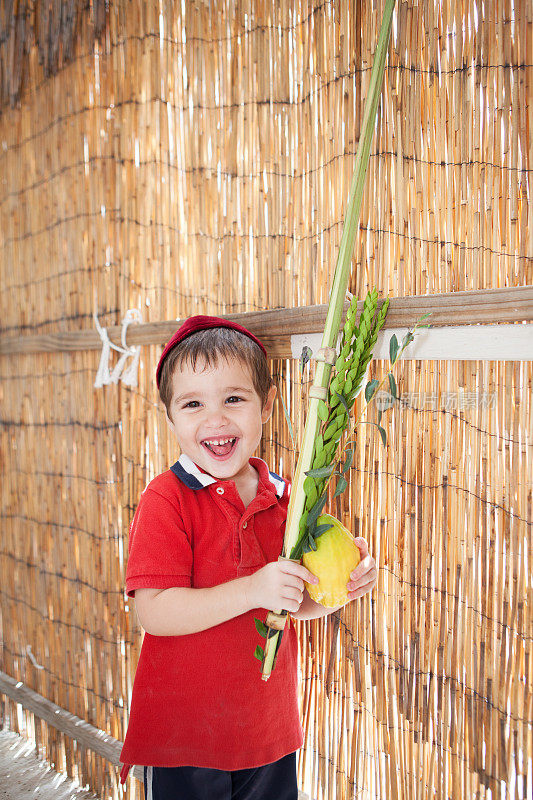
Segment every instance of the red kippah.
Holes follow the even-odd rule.
[[[197,315],[187,319],[173,335],[165,347],[159,361],[156,372],[156,381],[159,389],[161,372],[164,362],[170,351],[180,342],[184,339],[197,332],[202,330],[221,327],[233,329],[245,335],[255,342],[262,350],[267,357],[267,353],[265,347],[257,337],[245,328],[237,323],[223,318],[201,315]]]

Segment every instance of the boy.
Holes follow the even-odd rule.
[[[247,800],[297,800],[296,753],[303,741],[297,702],[297,645],[294,625],[288,622],[270,681],[262,681],[254,650],[261,639],[255,628],[254,617],[265,618],[267,610],[287,609],[297,620],[323,616],[333,611],[313,602],[304,590],[304,581],[318,582],[301,564],[276,560],[281,553],[289,490],[284,480],[269,471],[263,460],[251,457],[260,442],[263,425],[270,417],[276,392],[269,374],[265,348],[254,335],[234,322],[214,317],[196,316],[186,321],[165,346],[155,376],[171,429],[182,451],[178,461],[144,489],[131,527],[126,582],[128,596],[135,596],[136,610],[145,634],[133,688],[129,726],[121,755],[123,783],[131,764],[143,764],[146,800]],[[376,581],[375,564],[361,538],[362,561],[352,575],[350,600],[370,590]]]

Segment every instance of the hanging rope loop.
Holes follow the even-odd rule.
[[[138,383],[137,376],[141,350],[140,346],[128,346],[126,339],[128,326],[133,323],[141,324],[143,320],[140,310],[136,309],[130,309],[126,313],[122,321],[121,340],[122,346],[116,345],[109,339],[107,329],[100,325],[96,312],[93,315],[96,328],[102,341],[102,348],[99,365],[94,383],[95,389],[112,383],[117,384],[120,379],[125,386],[136,387]],[[119,360],[111,372],[109,362],[111,349],[121,353]],[[131,362],[126,366],[129,357]]]

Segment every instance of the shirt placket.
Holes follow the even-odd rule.
[[[214,488],[215,493],[226,507],[225,512],[230,514],[234,525],[234,531],[232,544],[234,563],[238,570],[245,573],[249,570],[263,566],[266,562],[264,554],[255,532],[255,517],[257,513],[275,504],[275,499],[271,492],[263,490],[245,510],[234,484],[228,484],[219,483]]]
[[[263,491],[254,500],[246,510],[241,519],[239,527],[240,551],[239,569],[245,570],[264,566],[267,562],[264,550],[255,530],[258,523],[257,517],[258,513],[270,507],[275,504],[275,499],[272,493]]]

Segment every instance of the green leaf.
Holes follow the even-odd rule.
[[[305,472],[306,476],[314,478],[323,478],[328,477],[332,473],[334,469],[334,465],[327,465],[329,466],[324,466],[316,468],[310,470]]]
[[[342,436],[344,431],[344,427],[341,427],[335,432],[331,438],[331,440],[335,443],[336,443],[340,440]]]
[[[380,409],[378,413],[378,427],[379,425],[380,424],[383,412],[384,411]]]
[[[304,492],[308,496],[316,485],[316,480],[310,476],[306,477],[303,483]]]
[[[333,497],[335,498],[341,495],[346,489],[348,485],[346,478],[342,475],[339,479],[338,483],[337,484],[335,492]]]
[[[257,618],[254,617],[255,626],[258,632],[262,637],[266,638],[268,634],[268,628],[265,623]]]
[[[344,474],[350,469],[353,459],[354,453],[352,449],[350,449],[346,451],[346,460],[342,468],[342,473]]]
[[[414,336],[412,332],[408,331],[406,335],[402,340],[402,350],[411,342],[414,340]]]
[[[290,559],[300,560],[303,554],[303,545],[299,539],[293,547],[289,555]]]
[[[302,372],[306,365],[310,360],[312,354],[312,350],[308,346],[304,346],[300,358],[300,368]]]
[[[393,334],[390,340],[389,350],[390,356],[390,360],[391,364],[395,363],[399,347],[398,341],[396,335],[397,334]]]
[[[338,431],[342,432],[345,426],[346,420],[345,412],[339,410],[339,414],[332,419],[327,426],[323,433],[324,439],[326,443],[333,439],[335,435]]]
[[[313,535],[314,540],[315,540],[324,533],[334,527],[332,523],[325,523],[316,527],[316,528]]]
[[[258,645],[257,644],[254,654],[255,657],[262,662],[263,662],[264,658],[264,651],[262,647]]]
[[[309,536],[307,540],[306,548],[305,552],[314,551],[318,550],[317,549],[317,544],[316,546],[315,536]]]
[[[398,399],[396,382],[395,381],[393,374],[389,372],[388,376],[389,380],[389,384],[392,396],[396,399]]]
[[[317,414],[320,420],[324,422],[327,420],[328,416],[328,408],[326,404],[323,400],[321,400],[318,405],[317,412]]]
[[[377,426],[381,436],[384,446],[386,446],[387,442],[386,432],[383,427],[382,427],[379,425]]]
[[[327,499],[327,495],[323,494],[309,512],[307,519],[307,527],[310,528],[316,524],[316,521],[320,515],[325,505]]]
[[[318,452],[316,452],[313,461],[313,465],[312,469],[317,470],[326,467],[328,461],[327,454],[323,447],[322,450]]]
[[[335,363],[334,368],[337,374],[342,373],[345,369],[346,361],[346,357],[341,351],[341,353],[338,357]]]
[[[379,381],[376,379],[374,379],[368,383],[365,388],[365,399],[367,403],[368,403],[374,394],[377,386],[379,385]]]
[[[347,414],[349,414],[350,410],[345,397],[341,394],[337,392],[335,392],[336,397],[338,398],[340,402],[343,406]]]

